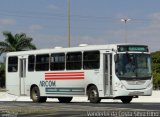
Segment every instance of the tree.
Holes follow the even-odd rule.
[[[21,51],[36,49],[36,47],[32,42],[33,39],[31,37],[27,37],[25,33],[21,33],[13,35],[11,32],[3,32],[3,34],[5,37],[5,41],[1,41],[0,44],[0,54],[8,52]]]
[[[152,66],[153,80],[154,89],[159,89],[160,87],[160,51],[155,52],[151,53],[152,61]]]
[[[0,42],[0,56],[3,53],[9,52],[20,51],[31,50],[36,49],[36,47],[32,42],[33,39],[31,37],[27,37],[25,33],[21,33],[13,35],[12,34],[11,32],[3,32],[4,37],[5,35],[5,40]],[[0,63],[0,87],[4,87],[5,85],[5,65],[4,63]]]
[[[5,64],[4,63],[0,63],[0,87],[3,87],[1,88],[5,87]]]

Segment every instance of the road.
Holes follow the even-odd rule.
[[[5,117],[52,117],[65,117],[83,117],[90,116],[95,117],[99,116],[100,117],[104,116],[109,117],[132,117],[136,116],[139,117],[139,116],[143,117],[148,116],[155,117],[159,117],[160,115],[160,103],[136,103],[132,102],[131,104],[125,104],[118,102],[111,102],[113,103],[106,102],[102,102],[98,104],[94,104],[87,102],[77,102],[65,103],[51,102],[41,103],[23,102],[19,102],[15,101],[15,102],[6,101],[2,102],[4,101],[0,102],[0,116]]]

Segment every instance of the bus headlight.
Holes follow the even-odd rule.
[[[148,88],[152,87],[153,86],[152,83],[152,82],[148,84],[147,87]]]
[[[151,79],[148,83],[148,84],[146,88],[150,88],[153,87],[153,79]]]
[[[121,85],[121,88],[124,89],[125,88],[124,85]]]

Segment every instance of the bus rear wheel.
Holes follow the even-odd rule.
[[[36,86],[34,86],[31,90],[31,99],[34,100],[32,101],[36,103],[41,102],[46,102],[47,98],[48,97],[41,97],[40,94],[39,88]]]
[[[59,97],[58,99],[60,103],[70,103],[73,97]]]
[[[89,86],[88,95],[88,99],[89,99],[91,103],[100,103],[101,99],[100,100],[98,90],[96,86],[91,86],[90,88]]]
[[[123,97],[122,96],[121,101],[126,104],[131,102],[133,97]]]

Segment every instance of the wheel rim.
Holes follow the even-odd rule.
[[[98,94],[96,90],[92,89],[90,93],[90,99],[94,100],[97,96]]]
[[[32,95],[34,100],[37,100],[38,98],[38,93],[37,89],[33,89]]]

